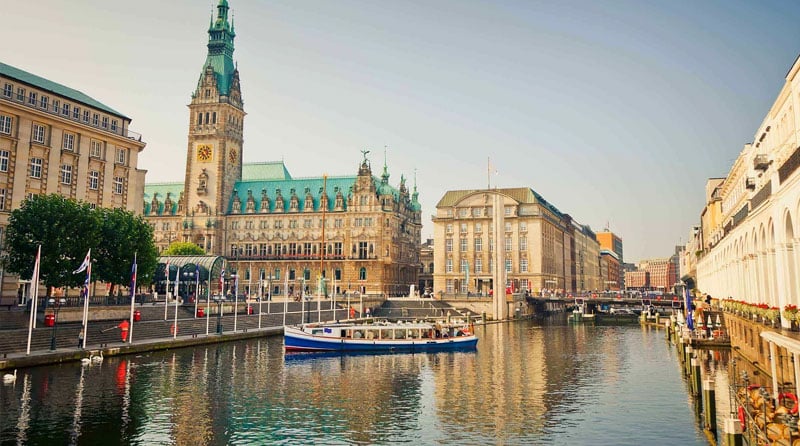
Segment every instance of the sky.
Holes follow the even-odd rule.
[[[598,231],[608,228],[623,239],[625,262],[672,255],[675,245],[686,243],[691,226],[699,224],[706,179],[725,176],[745,144],[751,141],[784,83],[786,74],[800,52],[800,1],[685,0],[527,1],[495,0],[228,0],[235,20],[235,58],[239,67],[245,111],[243,161],[248,162],[283,160],[292,176],[355,175],[364,149],[369,150],[374,173],[379,175],[385,156],[394,186],[399,184],[401,174],[418,187],[423,215],[422,239],[431,238],[434,207],[447,190],[529,186],[564,213]],[[142,134],[147,145],[139,160],[139,168],[147,170],[147,182],[184,181],[189,120],[187,107],[205,61],[208,26],[214,0],[116,0],[28,0],[2,10],[0,61],[76,89],[132,118],[131,130]]]

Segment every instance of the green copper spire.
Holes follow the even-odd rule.
[[[217,80],[217,85],[220,95],[228,96],[229,95],[235,69],[235,65],[233,61],[234,43],[235,34],[232,26],[228,20],[228,12],[229,8],[227,0],[220,0],[217,6],[217,16],[215,22],[212,17],[212,22],[208,31],[209,37],[208,46],[208,54],[204,65],[204,69],[201,73],[200,83],[202,81],[203,75],[202,74],[207,66],[211,65]]]
[[[414,211],[420,211],[421,209],[421,205],[418,200],[418,196],[416,176],[416,168],[414,171],[414,184],[411,203],[411,209]]]

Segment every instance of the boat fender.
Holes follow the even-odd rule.
[[[793,393],[781,393],[779,396],[779,402],[782,402],[783,399],[787,398],[792,400],[794,404],[790,411],[788,412],[792,415],[797,415],[800,408],[798,405],[798,397]]]
[[[740,406],[739,405],[738,412],[738,416],[743,433],[745,430],[746,432],[746,416],[744,407]]]

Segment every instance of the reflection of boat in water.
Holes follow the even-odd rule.
[[[478,339],[471,324],[449,324],[426,322],[398,323],[390,322],[377,322],[370,324],[347,323],[313,324],[284,327],[284,343],[286,352],[362,352],[435,351],[465,349],[475,349]]]

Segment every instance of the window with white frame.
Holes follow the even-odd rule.
[[[474,228],[474,232],[479,233],[483,232],[482,231],[482,225],[480,222],[476,222]]]
[[[494,271],[494,262],[493,258],[490,257],[489,260],[489,271],[492,272]]]
[[[511,232],[512,230],[512,226],[511,222],[505,222],[504,227],[505,232]]]
[[[462,280],[460,283],[460,293],[464,294],[468,292],[468,284],[467,280]]]
[[[54,113],[58,113],[60,109],[60,102],[58,99],[54,99],[52,102],[52,109]]]
[[[468,239],[466,238],[461,238],[460,241],[460,252],[466,252],[468,249]]]
[[[452,273],[453,271],[453,260],[448,258],[446,261],[446,266],[445,271],[448,273]]]
[[[12,116],[0,115],[0,133],[6,134],[10,134],[11,133],[12,123]]]
[[[6,209],[6,202],[7,190],[4,188],[0,188],[0,210],[2,210]]]
[[[452,252],[453,250],[453,240],[448,238],[448,239],[445,240],[445,251],[448,252]]]
[[[83,113],[83,122],[85,123],[89,123],[90,117],[90,113],[88,110],[84,110]]]
[[[446,292],[449,294],[453,294],[454,292],[454,280],[452,279],[446,279]]]
[[[512,215],[513,207],[509,206],[506,206],[504,209],[504,215],[508,216]]]
[[[64,150],[73,151],[74,149],[75,135],[71,133],[65,132],[63,135],[63,144],[62,146]]]
[[[72,180],[72,174],[73,166],[69,164],[63,164],[61,167],[60,176],[60,180],[62,184],[71,184]]]
[[[446,227],[446,233],[448,233],[449,234],[453,232],[453,225],[451,224],[447,224]]]
[[[520,222],[519,223],[519,230],[520,232],[524,232],[527,231],[527,222],[522,221]]]
[[[62,106],[62,112],[61,110],[62,115],[67,116],[71,115],[70,114],[71,107],[70,104],[64,103]]]
[[[41,178],[43,162],[42,158],[38,158],[34,157],[35,158],[31,158],[30,171],[30,177],[35,178]]]
[[[35,92],[29,92],[28,103],[30,105],[35,106],[37,103],[37,93]]]
[[[481,208],[473,208],[472,213],[473,217],[480,217],[481,215]]]
[[[469,264],[467,260],[466,259],[462,259],[460,262],[460,272],[468,272],[469,270]]]
[[[17,101],[21,101],[20,102],[24,101],[25,97],[25,89],[20,87],[17,88],[17,93],[16,97]]]
[[[528,259],[523,258],[520,262],[520,272],[525,273],[529,272],[528,271]]]
[[[505,271],[508,273],[512,272],[512,260],[510,259],[506,259],[505,262]]]
[[[26,194],[26,200],[32,200],[37,194],[30,192]]]
[[[118,121],[116,120],[112,120],[111,123],[111,131],[116,132],[118,127]]]
[[[41,144],[45,144],[45,139],[46,129],[44,125],[37,124],[33,124],[32,138],[33,142]]]
[[[109,122],[109,118],[105,116],[102,119],[102,128],[108,128]]]
[[[79,120],[80,118],[80,107],[76,106],[74,108],[73,106],[73,111],[72,118],[75,120]]]
[[[49,104],[49,98],[46,96],[42,95],[40,98],[40,108],[45,109],[47,109]]]
[[[113,189],[114,193],[119,195],[123,193],[123,187],[124,181],[122,177],[114,177],[113,185]]]
[[[94,113],[92,119],[92,123],[94,126],[98,126],[99,124],[99,114]]]
[[[507,252],[512,250],[512,238],[510,237],[506,237],[505,240],[505,249]]]
[[[102,157],[102,141],[92,140],[90,146],[90,156],[98,158]]]
[[[116,152],[116,160],[117,164],[119,164],[124,165],[126,161],[126,154],[127,150],[123,148],[118,148]]]
[[[482,260],[481,258],[477,258],[476,260],[475,258],[475,273],[478,274],[483,272],[482,269]]]
[[[10,154],[9,151],[1,150],[0,151],[0,172],[6,172],[8,171],[9,163],[9,158]]]
[[[7,83],[5,85],[4,83],[3,96],[6,97],[10,98],[12,95],[12,91],[13,89],[11,84]]]
[[[482,252],[482,238],[478,237],[475,237],[474,240],[474,248],[475,252]]]
[[[99,187],[99,175],[100,177],[99,171],[91,171],[89,174],[89,189],[93,190],[97,190]]]
[[[467,223],[462,222],[461,224],[460,222],[460,232],[462,233],[466,233],[467,231]]]
[[[525,236],[520,236],[519,240],[520,250],[523,251],[527,250],[527,237]]]
[[[489,252],[493,252],[494,250],[494,239],[495,238],[491,237],[489,239]]]

